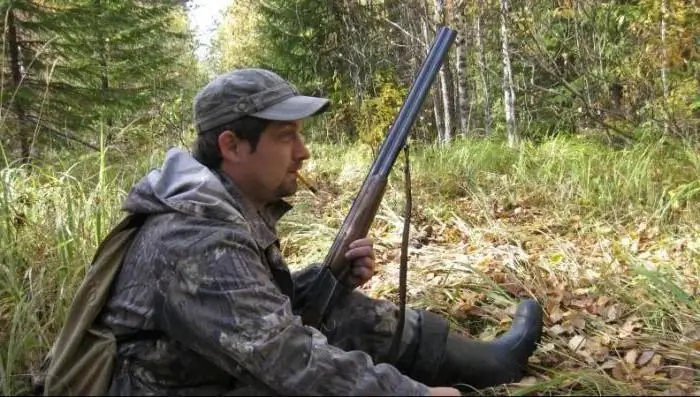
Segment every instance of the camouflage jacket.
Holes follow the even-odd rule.
[[[428,395],[427,387],[403,375],[394,366],[373,363],[370,356],[362,352],[347,352],[331,345],[320,331],[304,325],[296,314],[300,306],[299,292],[317,268],[313,265],[291,275],[280,251],[274,223],[292,207],[283,201],[260,213],[246,203],[237,189],[227,178],[202,166],[185,152],[173,148],[168,154],[162,167],[149,173],[130,192],[123,207],[126,211],[150,214],[128,253],[101,318],[121,340],[110,395],[221,395],[251,384],[273,395]]]

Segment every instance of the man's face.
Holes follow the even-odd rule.
[[[283,122],[275,121],[270,123],[261,136],[254,152],[250,153],[250,147],[246,142],[237,166],[237,173],[245,183],[248,195],[253,195],[256,200],[267,202],[295,194],[297,187],[297,172],[302,166],[303,161],[310,157],[310,153],[303,140],[301,133],[302,121]]]

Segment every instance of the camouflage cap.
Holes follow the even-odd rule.
[[[275,73],[265,69],[247,68],[234,70],[218,76],[197,93],[194,99],[194,120],[197,131],[199,133],[246,116],[252,116],[270,120],[289,121],[303,119],[321,113],[326,110],[329,104],[329,100],[325,98],[301,95],[293,85]]]

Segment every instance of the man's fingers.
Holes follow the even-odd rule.
[[[367,245],[354,248],[350,249],[345,255],[346,259],[352,260],[363,257],[367,257],[374,258],[374,251],[372,247]]]
[[[373,269],[364,266],[362,267],[353,268],[352,273],[352,274],[356,279],[363,280],[369,279],[374,273]]]
[[[374,276],[375,270],[373,242],[370,238],[362,238],[349,243],[348,250],[345,254],[345,258],[353,262],[351,272],[348,278],[348,282],[355,287],[363,285]]]
[[[363,239],[358,239],[351,242],[348,247],[351,249],[358,247],[365,246],[369,246],[370,248],[373,246],[373,242],[371,238],[361,238]]]

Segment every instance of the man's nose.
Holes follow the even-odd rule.
[[[297,146],[296,155],[297,159],[302,160],[304,160],[309,159],[311,154],[309,149],[302,139],[300,139]]]

